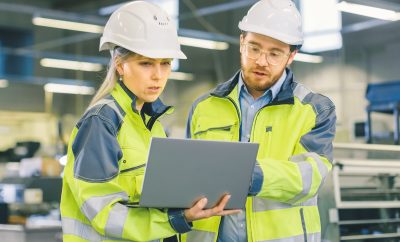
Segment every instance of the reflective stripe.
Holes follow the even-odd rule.
[[[298,235],[300,236],[296,236],[285,238],[271,240],[267,240],[257,241],[258,242],[305,242],[304,239],[304,235]],[[321,240],[321,234],[319,233],[314,233],[312,234],[308,234],[307,237],[307,242],[320,242]]]
[[[87,109],[88,110],[90,110],[92,107],[100,105],[106,105],[113,109],[116,112],[120,119],[124,119],[123,118],[125,114],[126,113],[122,113],[120,109],[116,105],[114,100],[106,99],[102,98],[104,99],[102,99],[98,101],[92,106]]]
[[[95,196],[90,198],[85,201],[80,210],[81,210],[84,215],[91,221],[92,221],[95,216],[106,206],[116,200],[124,200],[128,201],[128,195],[124,192],[118,192],[120,193],[111,194],[103,196]]]
[[[126,218],[128,214],[128,208],[118,203],[113,206],[113,207],[109,213],[109,216],[106,223],[105,228],[105,234],[109,236],[120,238],[122,238],[123,231]]]
[[[317,164],[319,172],[322,178],[325,178],[328,172],[328,168],[327,167],[323,161],[320,157],[320,156],[313,152],[311,153],[307,153],[308,156],[314,159],[314,160]]]
[[[303,190],[295,197],[288,202],[293,203],[294,203],[302,198],[307,195],[310,191],[312,183],[312,175],[307,172],[307,170],[312,171],[312,167],[307,167],[312,165],[304,162],[308,162],[306,158],[312,158],[315,162],[317,164],[318,170],[323,180],[325,178],[328,172],[328,169],[320,157],[320,156],[313,152],[293,156],[289,159],[294,162],[298,163],[300,171],[301,171],[303,183]],[[321,186],[322,185],[322,181],[320,185]]]
[[[328,172],[328,169],[323,161],[320,157],[320,156],[313,152],[309,152],[309,153],[302,154],[294,156],[291,157],[291,161],[298,162],[307,160],[307,158],[313,158],[317,165],[319,172],[323,178],[324,177],[325,177]]]
[[[115,238],[111,238],[103,236],[98,233],[89,225],[74,219],[63,217],[62,220],[62,226],[63,234],[73,235],[89,241],[92,242],[100,242],[105,240],[112,241],[112,240],[117,241],[123,241],[125,240]]]
[[[294,207],[307,206],[317,206],[318,202],[318,198],[319,197],[315,196],[311,198],[306,201],[302,202],[303,203],[296,204],[296,206]]]
[[[299,204],[293,205],[287,203],[283,203],[266,199],[259,197],[254,197],[253,200],[253,212],[259,212],[271,210],[288,209],[288,208],[304,206],[317,206],[317,197],[315,196],[308,200]]]
[[[301,163],[297,163],[299,169],[302,177],[302,182],[303,186],[302,191],[293,198],[288,201],[288,203],[294,203],[299,200],[308,195],[311,189],[312,181],[312,166],[310,163],[306,162],[299,162]],[[310,173],[311,171],[311,175]]]
[[[214,242],[215,237],[216,235],[216,233],[204,231],[196,230],[192,230],[191,232],[187,233],[187,242]]]
[[[296,83],[297,84],[293,92],[294,96],[295,96],[302,102],[306,96],[310,93],[312,92],[303,85]]]

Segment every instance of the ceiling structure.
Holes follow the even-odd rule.
[[[90,85],[96,87],[101,83],[109,57],[108,52],[98,53],[98,45],[100,34],[51,28],[33,25],[32,18],[38,16],[68,20],[100,25],[104,25],[108,17],[99,15],[99,8],[125,2],[116,0],[37,0],[33,1],[23,0],[0,0],[0,46],[3,56],[0,60],[0,79],[7,79],[11,83],[41,86],[49,82],[71,83],[71,81]],[[228,78],[239,68],[238,37],[240,33],[237,27],[238,23],[255,0],[179,0],[179,35],[183,36],[224,41],[230,44],[228,50],[212,50],[186,46],[182,47],[189,60],[180,62],[179,71],[194,74],[196,80],[208,80],[214,82],[218,82]],[[379,49],[398,42],[400,38],[400,21],[385,21],[347,13],[342,13],[342,23],[343,49],[346,55],[352,55],[352,50],[356,52],[363,48]],[[51,58],[82,61],[99,63],[103,65],[103,70],[95,72],[67,70],[44,67],[39,63],[42,58]],[[400,0],[363,0],[362,2],[376,7],[380,7],[400,11]],[[338,52],[332,52],[316,53],[323,56]]]

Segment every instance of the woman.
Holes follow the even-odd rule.
[[[163,241],[177,241],[176,234],[188,232],[191,228],[191,221],[218,215],[224,215],[239,212],[223,210],[230,197],[226,196],[213,209],[203,209],[207,203],[206,199],[199,200],[191,209],[155,209],[132,207],[127,205],[139,202],[146,158],[151,136],[166,137],[158,118],[172,110],[158,99],[164,88],[171,70],[171,62],[173,58],[186,59],[185,55],[181,52],[176,30],[166,13],[155,5],[140,0],[124,5],[112,14],[106,25],[100,43],[100,50],[110,50],[112,56],[106,78],[87,110],[74,129],[72,133],[68,149],[68,161],[64,171],[63,188],[61,202],[61,210],[64,242],[75,241]]]

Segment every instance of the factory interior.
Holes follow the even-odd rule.
[[[60,210],[63,170],[66,163],[67,148],[71,133],[105,77],[110,56],[108,51],[99,51],[99,42],[103,28],[111,13],[127,2],[119,0],[0,0],[0,241],[11,242],[62,241],[62,232]],[[290,67],[298,81],[313,91],[328,97],[335,104],[337,118],[335,138],[333,144],[333,166],[319,192],[318,201],[321,223],[322,242],[355,241],[367,241],[391,242],[400,241],[400,50],[400,0],[293,0],[302,15],[304,43]],[[195,99],[212,89],[218,84],[228,80],[240,69],[239,35],[238,23],[257,0],[148,0],[166,10],[176,23],[182,51],[187,55],[187,60],[173,60],[172,71],[165,89],[160,97],[163,102],[175,108],[173,115],[163,116],[161,120],[168,137],[185,139],[188,114]],[[359,12],[347,6],[358,6],[366,11]]]

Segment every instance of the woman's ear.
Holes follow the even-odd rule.
[[[123,76],[124,73],[123,68],[123,64],[121,62],[117,62],[116,65],[116,69],[119,76]]]
[[[114,57],[113,59],[116,69],[117,73],[119,76],[123,76],[124,74],[124,72],[123,61],[120,60],[122,59],[118,57]]]

